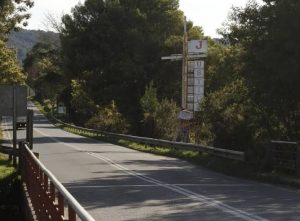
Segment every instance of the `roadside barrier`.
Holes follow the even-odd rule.
[[[33,209],[37,220],[42,221],[76,221],[78,217],[81,221],[96,221],[89,214],[76,200],[56,178],[39,160],[31,150],[25,142],[20,142],[19,146],[21,153],[20,163],[21,169],[21,176],[23,181],[25,182],[27,191],[32,204]]]
[[[62,125],[71,129],[75,132],[81,133],[90,136],[107,138],[108,139],[122,139],[151,146],[155,146],[164,148],[173,148],[179,150],[187,150],[202,151],[219,157],[236,160],[241,161],[245,161],[245,154],[244,152],[226,149],[217,148],[209,146],[197,144],[186,143],[180,142],[176,142],[165,140],[151,138],[134,136],[130,135],[121,134],[113,133],[102,131],[91,129],[75,126],[71,124],[66,123],[52,116],[51,117],[52,120]]]
[[[300,176],[300,144],[297,142],[283,141],[273,140],[271,141],[270,158],[271,164],[272,168],[273,168],[281,172],[284,172],[297,175],[299,178]]]

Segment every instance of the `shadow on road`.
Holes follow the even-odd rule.
[[[134,164],[138,169],[137,173],[168,184],[186,189],[200,195],[200,198],[193,200],[184,195],[177,193],[154,182],[148,182],[132,175],[124,173],[124,171],[106,172],[100,169],[104,163],[99,163],[99,171],[94,171],[93,173],[99,174],[99,178],[78,181],[73,183],[64,183],[65,187],[89,210],[100,208],[109,213],[112,210],[119,211],[126,214],[128,212],[140,211],[146,217],[123,219],[127,221],[142,220],[148,220],[157,221],[164,220],[168,221],[195,220],[243,220],[243,219],[232,216],[227,213],[222,212],[207,201],[205,197],[220,201],[235,208],[272,220],[299,220],[300,215],[299,192],[289,191],[279,188],[252,182],[245,181],[241,184],[241,180],[221,175],[216,173],[214,177],[211,172],[194,167],[186,168],[180,168],[180,163],[178,164],[172,160],[154,161],[152,166],[159,169],[146,170],[142,168],[149,168],[149,161],[146,160],[124,161],[120,162],[121,166],[129,167]]]

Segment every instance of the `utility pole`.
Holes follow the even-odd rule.
[[[183,43],[183,51],[182,68],[182,109],[185,110],[187,109],[187,71],[188,53],[188,39],[187,30],[187,26],[186,15],[184,18],[184,26]]]
[[[13,107],[13,165],[15,168],[17,164],[16,159],[17,159],[16,155],[17,139],[17,130],[16,126],[17,118],[17,98],[16,87],[14,84],[12,88],[13,96],[13,103],[12,101]]]

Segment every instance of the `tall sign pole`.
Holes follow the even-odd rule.
[[[183,51],[182,68],[182,108],[183,110],[187,109],[187,71],[188,53],[188,41],[187,28],[187,24],[186,17],[184,17],[184,26],[183,43]]]
[[[169,56],[162,57],[162,60],[166,60],[177,61],[182,60],[182,92],[181,107],[182,109],[179,114],[178,117],[181,123],[181,133],[182,141],[188,142],[189,136],[189,126],[190,122],[193,118],[195,112],[199,111],[200,102],[204,96],[204,61],[200,60],[201,58],[205,58],[207,55],[208,44],[207,40],[192,40],[188,41],[187,24],[186,17],[184,17],[183,49],[182,54],[173,54]]]
[[[13,85],[13,103],[12,101],[13,105],[13,166],[16,167],[16,153],[17,139],[16,124],[17,118],[16,120],[17,116],[17,100],[16,91],[16,87],[17,86]]]

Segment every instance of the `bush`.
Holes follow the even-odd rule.
[[[10,166],[10,164],[6,158],[4,158],[0,153],[0,214],[1,220],[18,221],[22,221],[23,219],[21,211],[21,184],[20,180],[17,175],[16,171]]]
[[[157,97],[157,91],[154,87],[152,81],[148,87],[147,85],[144,96],[140,99],[140,103],[143,111],[144,116],[143,123],[143,133],[145,136],[170,140],[175,140],[178,134],[179,122],[177,116],[179,112],[179,109],[174,101],[165,99],[163,99],[160,103]]]
[[[127,122],[119,112],[117,106],[113,100],[110,105],[103,107],[98,107],[98,111],[95,115],[91,117],[85,125],[86,127],[91,128],[98,130],[113,132],[118,133],[127,133],[129,128],[129,124]]]
[[[280,125],[274,116],[268,115],[264,109],[255,104],[251,98],[249,90],[243,80],[235,80],[221,89],[208,95],[201,105],[201,111],[196,116],[196,122],[194,126],[194,129],[197,135],[197,141],[200,143],[206,143],[217,147],[240,150],[245,151],[262,146],[268,142],[272,134],[281,132]]]

